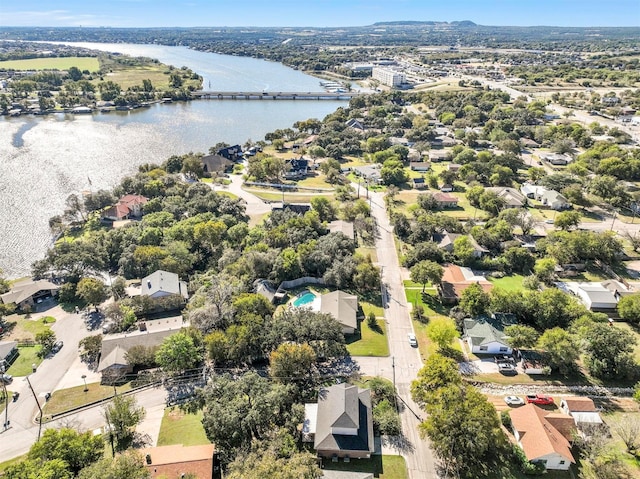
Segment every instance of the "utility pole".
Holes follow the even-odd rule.
[[[396,357],[392,356],[392,368],[393,378],[394,396],[394,400],[396,411],[397,412],[398,411],[397,392],[396,388],[395,369],[395,358]]]
[[[5,399],[5,415],[4,430],[7,430],[9,427],[8,413],[9,405],[9,399],[4,378],[2,378],[2,383]],[[4,376],[5,370],[3,366],[1,369],[0,367],[0,375]]]
[[[39,402],[34,390],[30,382],[29,377],[30,376],[26,376],[26,379],[28,383],[28,385],[32,393],[39,411],[39,417],[38,422],[39,426],[38,431],[38,436],[37,441],[39,441],[41,436],[42,422],[43,414],[42,409]]]

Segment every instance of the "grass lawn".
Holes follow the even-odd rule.
[[[427,288],[423,295],[421,285],[415,286],[407,286],[407,284],[416,284],[409,281],[405,281],[405,294],[408,300],[413,306],[420,305],[424,308],[425,315],[430,319],[437,317],[448,317],[448,308],[441,304],[435,294],[435,288]],[[424,362],[427,358],[432,354],[438,350],[438,346],[431,342],[426,333],[428,322],[413,321],[413,326],[418,342],[421,357]],[[459,341],[455,340],[451,346],[454,352],[459,352],[462,356],[462,350]]]
[[[9,466],[16,464],[26,459],[27,455],[25,454],[21,456],[19,456],[14,458],[0,463],[0,472],[2,472],[6,470]]]
[[[19,354],[7,372],[11,375],[17,377],[27,376],[27,375],[32,373],[32,365],[36,363],[36,367],[44,360],[37,355],[41,348],[40,344],[35,346],[21,347],[18,348]]]
[[[99,60],[95,57],[53,57],[49,58],[43,58],[0,61],[0,68],[19,70],[67,70],[73,66],[75,66],[82,71],[87,70],[94,72],[99,69]]]
[[[496,278],[488,277],[488,280],[496,287],[509,291],[522,291],[523,289],[522,282],[524,278],[522,275],[512,275],[510,276],[506,276],[502,278]]]
[[[319,188],[326,188],[333,189],[334,185],[326,182],[326,175],[319,173],[314,176],[310,176],[302,180],[297,181],[297,185],[302,187]]]
[[[361,246],[356,249],[356,253],[358,253],[365,257],[370,256],[373,263],[377,263],[378,261],[377,250],[373,247],[365,246]]]
[[[384,320],[378,319],[377,321],[378,327],[377,331],[371,329],[368,325],[366,320],[360,321],[360,331],[353,335],[347,335],[345,339],[347,343],[347,349],[350,355],[355,356],[368,356],[383,357],[389,355],[389,348],[386,333],[386,324]]]
[[[161,425],[158,440],[158,446],[181,444],[185,446],[190,446],[210,444],[206,436],[202,423],[203,412],[199,411],[194,414],[186,413],[178,408],[166,408],[164,414]]]
[[[405,461],[402,456],[388,455],[375,455],[368,459],[352,459],[349,463],[341,462],[333,462],[329,459],[323,459],[323,468],[327,470],[346,471],[357,472],[372,473],[375,478],[386,479],[404,479],[409,478]]]
[[[370,302],[362,301],[358,301],[366,317],[372,312],[373,312],[378,319],[383,318],[384,316],[384,309],[380,306],[377,305]]]
[[[87,392],[84,391],[84,385],[56,391],[53,392],[50,399],[44,406],[43,411],[45,416],[60,413],[93,402],[112,397],[114,392],[113,386],[102,385],[99,383],[91,383],[87,385]],[[131,389],[130,382],[116,388],[118,393],[123,393]]]
[[[320,196],[326,197],[330,200],[333,200],[333,193],[323,193],[293,194],[290,192],[285,192],[284,198],[286,202],[293,203],[309,203],[311,199]],[[283,196],[281,192],[273,190],[264,190],[244,188],[245,190],[266,201],[276,202],[280,202],[283,200]]]
[[[9,340],[26,341],[35,340],[35,336],[46,329],[48,329],[50,324],[56,320],[49,316],[39,319],[30,319],[23,315],[12,315],[5,318],[7,334],[4,339]]]

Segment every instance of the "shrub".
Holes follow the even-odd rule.
[[[511,430],[512,426],[511,416],[510,418],[509,410],[505,410],[500,413],[500,415],[501,421],[504,427],[510,430]]]

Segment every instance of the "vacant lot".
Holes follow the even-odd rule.
[[[51,58],[43,58],[19,60],[10,60],[0,62],[0,69],[27,70],[67,70],[74,66],[82,71],[86,70],[94,72],[99,70],[99,60],[95,57],[53,57]]]
[[[187,413],[176,407],[165,409],[162,421],[157,445],[162,446],[180,444],[187,446],[210,444],[210,442],[207,438],[202,423],[203,414],[201,410],[194,414]]]
[[[22,315],[12,315],[5,318],[5,326],[7,332],[2,340],[28,341],[34,341],[37,334],[49,328],[50,325],[55,322],[55,318],[48,316],[37,319],[32,319]]]
[[[111,386],[102,385],[98,383],[87,384],[86,391],[84,385],[66,389],[59,390],[52,393],[51,397],[43,409],[45,416],[59,413],[82,406],[86,404],[105,399],[110,398],[114,395],[114,388]],[[122,393],[131,389],[130,382],[116,388],[118,393]]]
[[[347,349],[350,355],[355,356],[389,356],[389,350],[386,333],[386,322],[382,319],[377,319],[377,329],[371,329],[365,319],[360,324],[360,331],[353,335],[347,335],[345,339],[347,343]]]

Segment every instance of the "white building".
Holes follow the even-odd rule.
[[[386,68],[374,67],[372,70],[372,79],[377,80],[382,84],[392,87],[398,87],[405,83],[406,83],[406,76],[402,73]]]

